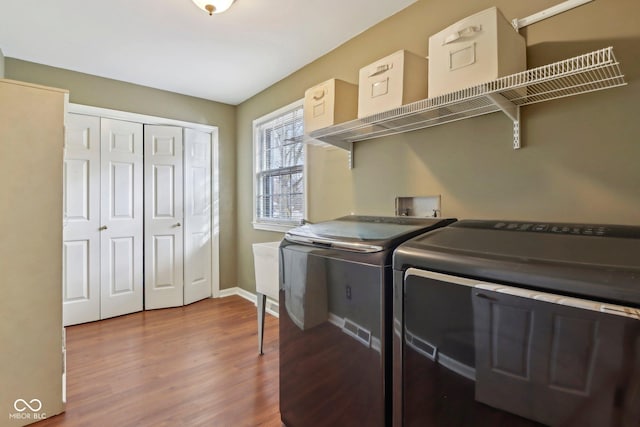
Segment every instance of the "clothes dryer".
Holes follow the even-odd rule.
[[[640,252],[640,227],[503,221],[477,221],[465,220],[411,239],[398,247],[394,255],[394,374],[394,426],[435,426],[458,427],[505,426],[514,427],[531,426],[604,427],[640,425]]]

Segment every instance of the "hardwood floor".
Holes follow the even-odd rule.
[[[67,413],[36,423],[35,427],[56,426],[75,427],[84,426],[185,426],[281,426],[278,404],[279,384],[278,319],[267,314],[265,326],[264,356],[258,356],[256,310],[253,304],[237,296],[204,300],[185,307],[149,311],[67,328]]]

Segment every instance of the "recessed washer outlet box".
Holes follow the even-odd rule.
[[[396,197],[395,204],[395,212],[396,216],[430,217],[442,217],[441,204],[441,195],[432,195],[430,196],[420,196],[400,197]]]

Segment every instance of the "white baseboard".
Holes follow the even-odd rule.
[[[257,298],[256,294],[254,294],[240,287],[233,287],[231,288],[221,289],[218,297],[221,298],[227,297],[235,295],[239,296],[251,302],[257,306]],[[279,317],[279,306],[278,302],[267,297],[266,306],[266,312],[277,318]]]
[[[221,298],[236,295],[240,296],[256,304],[256,295],[248,291],[247,291],[240,287],[231,287],[233,288],[221,289],[218,296]]]

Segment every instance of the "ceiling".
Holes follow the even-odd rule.
[[[189,0],[114,0],[104,1],[82,0],[30,1],[0,0],[0,48],[5,56],[128,82],[235,105],[242,102],[372,26],[411,4],[417,0],[238,0],[227,12],[210,16]]]

